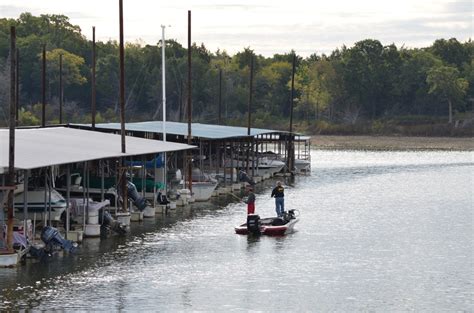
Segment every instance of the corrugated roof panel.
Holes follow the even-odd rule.
[[[66,164],[107,158],[148,154],[182,150],[195,148],[195,146],[177,143],[160,141],[127,136],[126,139],[126,154],[121,153],[121,136],[118,135],[92,131],[60,127],[48,128],[20,129],[15,130],[15,169],[31,169],[54,165]],[[8,129],[0,129],[0,168],[8,168],[8,158],[9,133]]]
[[[229,126],[195,123],[191,123],[191,132],[193,137],[197,137],[211,139],[220,139],[238,137],[247,137],[247,127]],[[162,121],[145,121],[147,122],[126,123],[125,127],[127,131],[136,131],[154,133],[163,133],[162,125]],[[166,133],[169,134],[187,136],[188,134],[188,123],[170,122],[166,122]],[[251,136],[275,133],[287,133],[284,131],[272,130],[268,129],[251,128]],[[96,124],[95,127],[100,129],[115,130],[120,130],[121,128],[120,123],[104,123],[100,124]],[[70,124],[73,126],[75,125],[85,127],[91,127],[91,124]]]

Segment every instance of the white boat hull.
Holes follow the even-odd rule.
[[[267,174],[271,176],[279,172],[285,167],[285,163],[279,160],[273,159],[263,158],[259,158],[257,166],[257,161],[254,162],[255,168],[254,172],[259,176],[263,176],[263,175]],[[226,167],[235,167],[246,168],[246,161],[236,160],[232,160],[234,161],[229,161]],[[250,170],[252,168],[251,163],[249,165]]]
[[[298,173],[302,172],[306,172],[310,171],[311,167],[311,162],[308,160],[296,159],[295,162],[295,168]]]
[[[49,203],[45,203],[45,190],[33,190],[28,192],[27,216],[26,219],[33,219],[36,218],[37,220],[44,219],[46,214],[46,219],[49,219]],[[61,214],[65,211],[66,207],[66,201],[55,189],[51,189],[51,221],[60,221]],[[15,211],[16,209],[15,215],[21,219],[25,219],[23,215],[24,209],[24,203],[23,201],[24,197],[23,192],[15,195],[14,201]],[[46,200],[49,201],[49,194],[47,191]]]
[[[193,182],[192,185],[192,190],[193,196],[196,201],[207,201],[211,198],[212,194],[212,192],[216,189],[217,185],[217,182]]]
[[[16,252],[12,253],[6,254],[0,254],[0,268],[10,267],[14,267],[19,263],[20,259],[20,253]]]

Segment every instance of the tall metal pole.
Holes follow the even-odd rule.
[[[15,106],[16,102],[15,95],[16,97],[15,87],[16,65],[16,30],[14,26],[11,26],[10,31],[10,62],[10,105],[9,128],[9,161],[8,182],[8,186],[12,189],[8,190],[7,207],[8,212],[7,215],[7,247],[9,252],[13,252],[13,233],[14,205],[15,168],[14,166],[15,158],[15,120],[16,110]]]
[[[218,123],[220,126],[221,122],[222,104],[222,69],[219,69],[219,90],[218,107]]]
[[[295,76],[296,60],[296,55],[294,52],[293,57],[292,68],[291,89],[291,99],[290,114],[289,135],[289,142],[287,159],[288,163],[288,171],[292,172],[294,165],[295,159],[294,151],[293,132],[292,134],[293,128],[293,119],[294,97],[294,80]]]
[[[163,118],[162,129],[163,133],[163,141],[166,141],[166,77],[165,56],[165,25],[161,25],[162,31],[162,96]]]
[[[62,124],[63,122],[63,84],[62,77],[63,73],[62,69],[63,65],[63,55],[61,54],[59,54],[59,123]]]
[[[253,86],[253,76],[254,60],[253,53],[251,54],[250,67],[250,75],[249,90],[248,111],[248,126],[247,135],[250,136],[251,132],[251,114],[252,106]],[[247,146],[246,166],[246,170],[248,174],[249,173],[249,169],[250,147],[251,143],[249,138],[248,148]]]
[[[16,96],[15,94],[16,104],[15,102],[16,108],[16,124],[18,127],[19,121],[19,78],[19,50],[20,49],[16,48],[16,71],[15,88]]]
[[[188,105],[187,109],[188,121],[188,144],[191,144],[192,140],[191,139],[191,133],[192,111],[192,85],[191,80],[192,74],[191,59],[192,55],[191,50],[192,49],[191,44],[191,12],[192,11],[188,10]],[[192,154],[188,151],[188,180],[188,188],[192,193]]]
[[[41,126],[45,128],[46,122],[46,117],[45,113],[46,107],[46,46],[47,45],[43,44],[42,55],[42,117]]]
[[[166,42],[165,39],[165,25],[161,25],[162,31],[162,96],[163,118],[162,128],[163,134],[163,141],[166,142],[166,80],[165,51]],[[163,154],[163,174],[164,192],[165,196],[167,193],[167,185],[166,180],[167,176],[166,171],[166,151]]]
[[[96,52],[95,31],[95,26],[93,26],[92,29],[93,34],[92,47],[92,67],[91,84],[92,89],[91,108],[91,118],[92,130],[95,130],[96,107]]]
[[[123,0],[119,0],[119,17],[120,39],[119,47],[120,67],[120,107],[121,129],[121,152],[126,154],[125,129],[125,97],[124,80],[125,76],[124,71],[124,47],[123,24]],[[122,157],[121,168],[121,187],[123,203],[123,211],[127,211],[128,200],[127,197],[127,186],[125,174],[126,171],[125,166],[125,157]]]

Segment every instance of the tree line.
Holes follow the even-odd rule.
[[[327,54],[313,54],[305,58],[296,55],[294,118],[297,129],[312,132],[333,133],[359,132],[381,132],[391,124],[391,132],[403,126],[426,124],[446,125],[443,131],[459,126],[458,120],[472,121],[472,107],[474,99],[474,43],[470,40],[461,43],[455,38],[436,40],[431,46],[424,48],[397,47],[394,43],[386,46],[376,39],[364,39],[349,47],[343,46]],[[0,124],[7,124],[9,98],[9,66],[10,26],[16,26],[19,55],[20,107],[19,125],[39,125],[42,94],[42,48],[46,47],[47,73],[47,123],[57,123],[59,119],[59,55],[63,58],[64,112],[66,122],[90,122],[92,42],[87,40],[79,26],[71,24],[68,17],[63,15],[35,15],[23,13],[16,19],[0,19]],[[193,43],[192,48],[192,107],[193,122],[218,123],[219,99],[221,99],[221,124],[246,126],[249,94],[250,59],[254,57],[254,76],[252,110],[252,126],[287,130],[289,121],[293,51],[268,57],[256,55],[250,46],[232,56],[225,51],[210,52],[204,45]],[[161,41],[154,45],[139,42],[125,44],[126,119],[130,121],[161,119],[162,91]],[[119,49],[117,41],[96,42],[97,122],[118,121],[119,83]],[[167,120],[186,121],[187,89],[187,49],[175,40],[166,40]]]

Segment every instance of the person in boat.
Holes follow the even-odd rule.
[[[254,185],[256,184],[254,180],[248,176],[248,175],[244,170],[240,170],[239,175],[239,181],[244,182],[246,182],[253,186]]]
[[[271,197],[275,197],[275,209],[278,217],[282,217],[284,214],[284,189],[282,185],[281,181],[277,181],[277,186],[272,190]]]
[[[246,201],[247,205],[247,214],[254,214],[255,212],[255,201],[256,197],[254,193],[253,194],[253,189],[254,188],[250,187],[248,189],[248,196]]]
[[[160,189],[157,195],[157,202],[161,205],[166,205],[170,203],[170,202],[167,198],[167,196],[163,194],[161,189]]]

